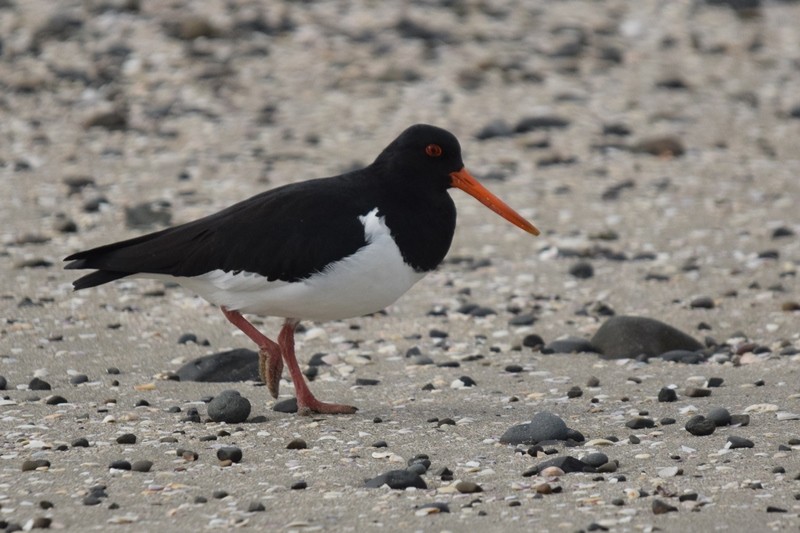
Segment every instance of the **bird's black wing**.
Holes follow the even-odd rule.
[[[358,217],[370,211],[369,201],[346,175],[333,178],[325,178],[287,185],[257,195],[212,215],[185,224],[73,254],[67,257],[66,269],[93,269],[98,270],[73,282],[75,289],[91,287],[134,274],[163,274],[175,276],[196,276],[215,270],[257,273],[271,280],[298,281],[324,269],[326,265],[352,254],[366,244],[363,226]]]

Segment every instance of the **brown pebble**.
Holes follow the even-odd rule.
[[[543,483],[534,487],[536,493],[541,494],[551,494],[553,491],[553,487],[548,483]]]
[[[47,460],[41,459],[37,459],[35,460],[27,460],[23,462],[22,467],[23,472],[36,470],[40,468],[49,468],[51,463]]]
[[[652,505],[652,509],[653,513],[657,515],[672,512],[678,511],[678,508],[667,503],[659,499],[654,499]]]
[[[467,494],[470,493],[477,493],[483,491],[482,487],[476,483],[468,481],[461,481],[457,483],[455,488],[461,493]]]

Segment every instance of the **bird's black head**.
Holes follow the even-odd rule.
[[[424,182],[425,187],[433,187],[438,190],[445,190],[451,186],[451,173],[459,171],[464,167],[459,142],[453,134],[441,128],[425,124],[417,124],[408,128],[383,150],[373,165],[381,167],[388,173],[408,183],[419,180]]]

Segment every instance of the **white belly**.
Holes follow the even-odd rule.
[[[365,230],[366,245],[353,254],[327,266],[324,271],[299,282],[269,281],[259,274],[244,272],[234,273],[217,270],[198,276],[172,278],[177,282],[214,304],[242,312],[260,315],[323,321],[353,317],[377,312],[394,302],[424,276],[425,272],[417,272],[405,263],[382,217],[377,216],[377,208],[360,218]]]

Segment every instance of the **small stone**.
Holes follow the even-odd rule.
[[[251,501],[248,506],[247,511],[248,512],[262,512],[266,511],[266,507],[260,502],[256,501]]]
[[[70,403],[62,396],[58,395],[51,395],[45,399],[45,404],[48,405],[58,405],[66,403]]]
[[[711,390],[707,388],[693,387],[687,387],[684,392],[684,395],[692,398],[707,397],[711,395]]]
[[[586,386],[589,388],[595,388],[600,386],[600,379],[594,376],[591,376],[587,381]]]
[[[115,460],[110,463],[109,468],[110,469],[122,470],[129,471],[133,468],[130,462],[125,460]]]
[[[654,319],[634,316],[615,316],[606,320],[591,339],[591,344],[595,346],[605,359],[635,358],[641,355],[652,357],[674,350],[698,351],[703,349],[703,345],[692,337],[673,327]]]
[[[306,481],[301,480],[294,483],[290,486],[291,491],[292,490],[302,490],[307,489],[308,485]]]
[[[71,442],[71,446],[74,447],[88,447],[90,446],[89,441],[85,438],[78,438]]]
[[[536,334],[529,334],[524,337],[522,341],[522,345],[526,347],[533,348],[538,348],[544,346],[545,343],[542,337]]]
[[[137,472],[145,473],[150,471],[153,465],[153,462],[148,460],[137,460],[131,464],[131,470]]]
[[[597,468],[609,462],[609,458],[606,454],[599,452],[594,452],[587,455],[581,458],[582,462],[591,466]]]
[[[667,387],[663,387],[658,394],[658,402],[673,402],[677,401],[677,394],[675,390]]]
[[[626,427],[633,429],[638,429],[651,428],[656,426],[655,422],[652,418],[646,417],[636,417],[626,422]]]
[[[34,471],[40,468],[49,468],[51,464],[48,460],[42,459],[35,459],[31,460],[25,460],[22,464],[21,470],[24,472],[30,471]]]
[[[297,450],[304,449],[308,448],[306,441],[300,438],[295,438],[287,444],[287,449],[293,450]]]
[[[212,497],[215,499],[223,499],[230,495],[229,494],[226,490],[221,489],[217,489],[212,492]]]
[[[483,491],[482,487],[476,483],[468,481],[461,481],[456,484],[455,488],[458,492],[463,494],[476,493]]]
[[[690,308],[695,309],[712,309],[715,307],[715,303],[713,299],[709,297],[695,297],[690,303]]]
[[[594,271],[592,264],[588,262],[582,261],[572,265],[569,269],[569,274],[578,279],[587,279],[593,277]]]
[[[713,421],[717,427],[731,425],[731,416],[730,412],[726,409],[721,407],[716,407],[718,408],[711,409],[705,417]]]
[[[241,396],[239,392],[235,390],[225,390],[216,396],[208,405],[207,411],[210,418],[216,422],[225,422],[231,424],[244,422],[250,414],[251,406],[250,401]]]
[[[741,437],[730,435],[727,440],[727,447],[731,449],[748,448],[753,448],[755,443],[751,440]]]
[[[87,375],[83,374],[78,374],[71,377],[70,378],[70,384],[74,385],[76,386],[89,381],[89,379]]]
[[[29,382],[28,386],[29,390],[52,390],[51,385],[47,382],[37,377],[35,377]]]
[[[272,408],[273,411],[287,413],[295,413],[298,411],[297,402],[296,398],[288,398],[290,399],[283,400],[274,404]]]
[[[652,512],[657,515],[664,514],[670,512],[677,512],[678,508],[667,503],[659,499],[654,499],[652,503]]]
[[[711,435],[716,430],[716,425],[714,421],[706,418],[701,415],[695,415],[686,422],[685,429],[690,433],[697,436],[704,436]]]
[[[523,367],[521,365],[513,364],[511,365],[507,365],[504,370],[507,372],[512,373],[519,373],[523,371]]]
[[[365,486],[369,488],[378,488],[384,485],[388,485],[391,489],[403,490],[410,487],[415,487],[421,489],[426,489],[427,485],[419,475],[407,470],[392,470],[374,478],[370,479],[365,482]]]
[[[137,442],[137,438],[135,434],[130,433],[126,433],[116,438],[116,441],[119,444],[134,444]]]
[[[714,388],[721,387],[724,382],[724,379],[719,377],[712,377],[707,380],[706,386],[709,388]]]
[[[239,463],[241,460],[243,455],[241,449],[237,447],[233,446],[223,446],[217,450],[217,458],[221,461],[230,461],[233,463]]]
[[[568,390],[567,395],[568,398],[572,399],[580,397],[584,394],[583,393],[582,389],[578,386],[573,386]]]
[[[524,444],[533,445],[543,441],[560,440],[566,440],[568,429],[565,422],[558,416],[546,411],[536,413],[530,423],[515,425],[508,429],[500,438],[500,442],[504,444]]]

